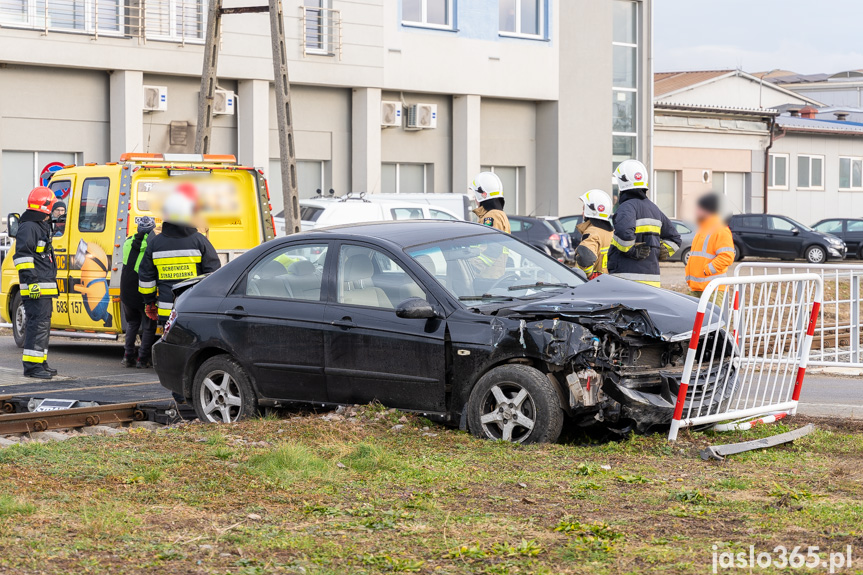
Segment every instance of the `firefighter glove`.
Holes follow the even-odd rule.
[[[155,303],[149,303],[145,305],[145,313],[148,318],[154,321],[158,321],[158,316],[157,307]]]

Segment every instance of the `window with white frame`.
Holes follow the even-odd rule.
[[[654,180],[652,186],[653,200],[666,216],[671,217],[676,217],[677,201],[677,173],[674,171],[667,171],[661,170],[654,172]]]
[[[613,5],[613,40],[612,44],[613,68],[612,100],[613,170],[625,159],[634,159],[637,154],[638,131],[639,75],[639,58],[640,54],[638,25],[639,17],[639,2],[632,0],[614,0]]]
[[[453,6],[454,0],[402,0],[402,22],[407,24],[448,29],[453,27]]]
[[[0,4],[0,24],[13,27],[24,27],[67,32],[110,34],[122,34],[123,3],[119,0],[52,0],[46,4],[45,0],[3,0]]]
[[[839,162],[840,171],[839,172],[839,190],[859,190],[863,189],[863,158],[855,157],[840,157]]]
[[[797,189],[808,190],[824,190],[824,185],[823,172],[824,156],[798,155],[797,169]]]
[[[383,163],[381,173],[381,193],[428,193],[431,187],[430,183],[432,166],[428,164],[402,163]]]
[[[199,41],[203,39],[206,16],[207,4],[205,0],[147,0],[144,4],[145,30],[147,39],[178,41]]]
[[[499,0],[499,30],[502,35],[541,38],[545,36],[545,8],[546,0]]]
[[[483,166],[480,170],[495,173],[500,179],[503,186],[505,205],[504,211],[508,214],[517,215],[519,210],[519,201],[521,197],[521,190],[523,181],[525,167],[497,166]]]
[[[786,154],[770,154],[768,165],[768,188],[775,189],[788,189],[788,168],[789,156]]]
[[[339,46],[340,27],[339,12],[332,10],[332,0],[304,0],[303,11],[303,38],[305,54],[329,55],[335,55]]]

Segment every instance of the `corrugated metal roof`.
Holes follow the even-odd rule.
[[[780,110],[770,108],[766,109],[724,106],[706,105],[700,105],[683,103],[667,102],[655,102],[654,109],[661,110],[694,111],[699,112],[712,112],[730,114],[739,114],[749,116],[779,116]]]
[[[785,116],[779,116],[776,121],[777,125],[783,128],[794,131],[833,132],[840,134],[844,134],[863,135],[863,123],[821,119],[813,119]]]
[[[656,98],[688,87],[700,84],[735,72],[735,70],[719,70],[717,71],[699,71],[677,72],[658,73],[654,74],[654,89]]]

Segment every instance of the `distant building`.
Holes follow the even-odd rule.
[[[609,188],[614,165],[628,157],[651,161],[652,0],[283,0],[301,196],[312,196],[317,189],[345,192],[465,192],[471,178],[482,168],[495,171],[504,181],[509,212],[551,214],[580,212],[579,195],[592,187]],[[0,200],[7,211],[18,210],[46,164],[117,161],[122,152],[193,152],[207,3],[202,0],[66,0],[48,3],[35,0],[4,0],[0,9]],[[277,127],[274,113],[269,25],[265,14],[225,15],[218,74],[228,105],[214,120],[212,153],[236,154],[241,162],[264,168],[270,176],[278,173]],[[410,110],[433,121],[423,129],[408,129]],[[282,204],[279,177],[269,178],[275,210]]]

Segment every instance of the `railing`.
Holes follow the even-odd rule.
[[[183,43],[202,43],[206,17],[206,0],[0,0],[0,27],[38,29],[44,34],[57,32],[89,35],[97,39],[101,36],[128,38],[136,38],[142,43],[148,40],[169,41]]]
[[[841,264],[827,264],[815,265],[792,263],[752,263],[744,262],[737,265],[734,271],[734,276],[743,277],[754,275],[814,273],[819,275],[823,280],[824,298],[809,357],[809,365],[816,366],[844,367],[857,368],[863,367],[863,333],[861,333],[861,303],[863,283],[863,265]]]
[[[303,55],[336,56],[340,61],[342,57],[342,22],[340,10],[300,6],[301,16],[300,21],[302,36]]]

